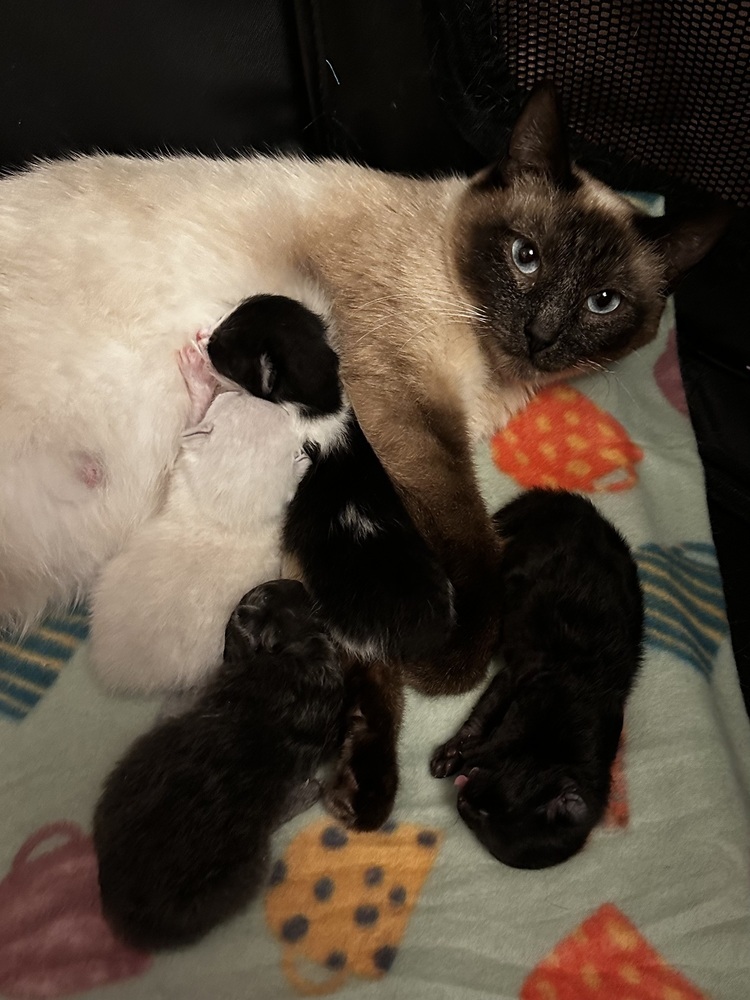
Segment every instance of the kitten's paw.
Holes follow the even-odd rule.
[[[435,750],[430,760],[430,772],[433,777],[440,779],[456,774],[461,769],[463,762],[463,752],[466,746],[466,740],[458,733]]]
[[[178,365],[187,389],[190,402],[190,408],[188,420],[188,426],[194,426],[202,421],[214,397],[218,384],[206,356],[195,343],[190,343],[183,346],[177,354]]]
[[[350,769],[339,769],[336,774],[334,784],[324,790],[323,803],[326,810],[345,827],[352,829],[356,828],[356,812],[354,806],[354,799],[357,789],[356,781]]]
[[[398,768],[396,759],[391,759],[378,736],[368,729],[363,720],[356,721],[354,730],[350,731],[342,757],[338,763],[333,782],[325,792],[324,803],[328,811],[346,827],[359,831],[372,831],[380,828],[387,820],[392,812],[398,786]]]
[[[182,346],[177,354],[180,371],[188,386],[193,382],[205,380],[207,365],[205,357],[196,342],[190,342]]]

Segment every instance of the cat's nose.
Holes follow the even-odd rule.
[[[528,321],[524,331],[530,354],[532,357],[551,345],[558,339],[559,331],[557,327],[543,321],[537,316]]]

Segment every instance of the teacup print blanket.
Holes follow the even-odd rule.
[[[160,705],[107,697],[97,688],[87,667],[85,609],[49,619],[16,646],[6,637],[0,644],[0,998],[44,1000],[68,996],[104,1000],[281,1000],[329,994],[343,1000],[746,1000],[750,993],[750,730],[738,686],[723,608],[721,581],[711,540],[700,465],[679,378],[671,304],[667,306],[657,341],[612,368],[545,390],[475,457],[484,495],[493,511],[530,485],[557,486],[587,495],[626,536],[638,561],[646,603],[646,657],[626,717],[608,814],[580,854],[558,868],[527,872],[504,867],[484,852],[457,817],[453,784],[431,779],[427,764],[432,749],[452,733],[478,695],[430,700],[409,692],[400,752],[402,782],[392,820],[376,833],[350,834],[317,807],[290,822],[276,835],[270,880],[261,900],[193,948],[157,955],[135,952],[115,940],[100,915],[90,828],[93,808],[105,776],[134,737],[149,726]]]

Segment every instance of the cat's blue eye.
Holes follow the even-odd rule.
[[[537,271],[540,265],[540,257],[539,252],[532,242],[523,238],[519,238],[514,241],[511,251],[512,258],[514,263],[523,274],[531,274]]]
[[[621,302],[621,296],[614,290],[605,289],[589,296],[586,301],[586,305],[591,312],[597,314],[603,314],[610,313],[617,309]]]

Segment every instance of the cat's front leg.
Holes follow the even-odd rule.
[[[412,382],[375,382],[369,378],[357,378],[344,371],[345,384],[365,434],[396,487],[414,523],[440,559],[454,588],[455,626],[443,653],[406,664],[407,681],[428,694],[457,693],[471,689],[483,678],[498,641],[502,609],[500,597],[502,543],[489,518],[475,478],[469,437],[459,402],[446,386],[435,386],[436,399],[421,398]]]

